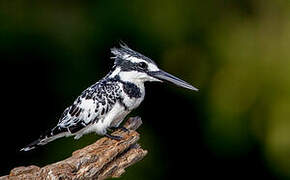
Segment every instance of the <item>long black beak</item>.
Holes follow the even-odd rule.
[[[168,73],[164,71],[160,70],[158,71],[150,72],[149,74],[155,78],[156,78],[162,81],[166,81],[174,84],[181,87],[196,91],[197,91],[199,90],[188,83]]]

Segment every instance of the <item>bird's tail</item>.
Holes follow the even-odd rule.
[[[59,126],[56,126],[42,135],[41,134],[40,138],[34,141],[23,148],[19,151],[29,151],[36,148],[36,147],[44,145],[54,140],[68,135],[68,130],[67,128],[63,128]]]

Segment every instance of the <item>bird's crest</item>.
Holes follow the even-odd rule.
[[[129,60],[130,62],[130,58],[135,58],[144,60],[151,63],[155,64],[155,62],[149,58],[136,51],[135,51],[128,47],[128,45],[123,42],[120,43],[120,48],[115,48],[117,47],[111,48],[111,52],[114,56],[110,58],[115,60],[115,65],[119,63],[124,60]]]

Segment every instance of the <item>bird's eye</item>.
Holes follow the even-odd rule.
[[[139,65],[140,68],[143,69],[147,69],[147,64],[144,62],[140,62]]]

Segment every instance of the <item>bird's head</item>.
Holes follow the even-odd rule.
[[[143,83],[147,81],[159,81],[163,82],[164,81],[169,82],[182,87],[193,90],[197,91],[199,90],[188,83],[162,70],[158,68],[158,67],[154,61],[147,57],[131,49],[125,44],[121,44],[119,48],[112,48],[111,51],[115,56],[111,58],[114,59],[114,70],[111,75],[112,76],[118,75],[121,80],[130,82],[135,83]]]

